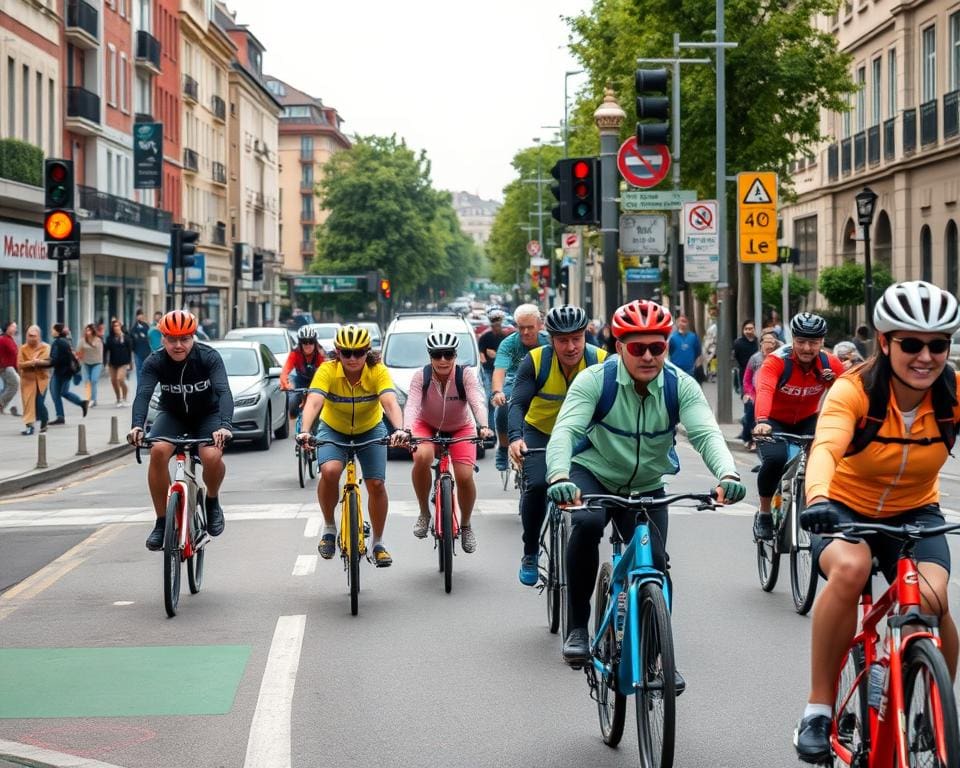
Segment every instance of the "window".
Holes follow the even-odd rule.
[[[857,71],[857,83],[856,106],[856,127],[858,132],[865,130],[866,114],[866,67],[859,67]]]
[[[108,44],[108,66],[107,73],[108,81],[107,85],[108,103],[115,107],[117,103],[117,54],[116,49],[113,44]]]
[[[849,138],[852,131],[852,108],[851,97],[849,93],[845,94],[846,109],[843,114],[842,133],[842,138]]]
[[[301,136],[301,154],[312,155],[314,151],[314,138],[311,136]]]
[[[794,245],[799,249],[799,264],[797,268],[797,273],[806,278],[816,281],[818,256],[817,247],[817,215],[801,218],[794,221]]]
[[[302,204],[301,209],[301,218],[305,220],[313,220],[313,195],[301,195],[301,200]]]
[[[887,103],[888,117],[891,118],[895,117],[897,113],[897,70],[896,53],[895,49],[888,50],[887,65]]]
[[[932,239],[930,227],[925,224],[921,230],[920,238],[921,274],[920,279],[928,282],[932,282]]]
[[[956,224],[952,219],[947,223],[946,234],[946,288],[949,293],[956,296],[960,287],[960,261],[958,261],[958,233]]]
[[[36,110],[36,126],[35,130],[36,134],[36,146],[42,149],[43,145],[43,74],[37,71],[36,76],[36,102],[35,106]]]
[[[960,13],[953,13],[949,19],[950,51],[949,86],[950,90],[956,90],[960,89]]]
[[[310,106],[289,106],[284,109],[283,117],[310,117]]]
[[[114,178],[113,153],[109,149],[107,152],[107,179],[108,193],[113,194],[114,192]]]
[[[127,112],[128,108],[127,83],[128,63],[126,53],[121,53],[120,58],[120,80],[119,84],[120,92],[120,106],[122,111]]]
[[[8,57],[7,68],[7,81],[8,103],[7,109],[8,117],[8,121],[7,138],[13,138],[15,134],[16,99],[15,92],[15,62],[12,57]]]
[[[313,238],[313,227],[309,225],[302,225],[302,242],[306,243],[311,241]]]
[[[936,81],[936,27],[932,25],[922,31],[922,57],[921,64],[922,74],[921,93],[923,103],[937,98]]]
[[[53,78],[48,78],[48,156],[53,157],[56,153],[56,137],[55,133],[56,119],[56,90]]]
[[[878,125],[881,121],[881,74],[882,70],[881,59],[878,57],[872,61],[872,79],[871,102],[871,125]]]
[[[302,165],[302,171],[301,188],[312,188],[314,183],[314,169],[312,164]]]
[[[138,73],[136,76],[136,80],[134,100],[134,107],[136,112],[147,114],[152,114],[150,78]]]

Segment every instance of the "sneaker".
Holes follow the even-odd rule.
[[[48,425],[65,425],[65,418],[61,417],[60,417],[48,422]]]
[[[40,424],[40,432],[44,434],[47,430],[48,426],[48,422],[46,421],[41,421]]]
[[[578,669],[590,658],[589,637],[586,627],[578,627],[570,630],[562,648],[562,656],[565,663]]]
[[[207,497],[205,500],[205,505],[207,517],[207,530],[210,535],[214,537],[221,535],[224,529],[225,525],[224,515],[218,499],[214,497]]]
[[[115,407],[118,408],[122,408],[123,406],[123,402],[120,400],[119,399],[116,403]]]
[[[84,400],[81,404],[82,413],[83,417],[86,417],[89,409],[90,401]]]
[[[373,560],[376,567],[381,568],[392,566],[392,558],[384,545],[378,544],[373,547]]]
[[[521,563],[518,575],[519,581],[526,586],[535,586],[539,578],[536,555],[524,555],[521,560]]]
[[[35,430],[34,425],[30,425],[20,432],[21,435],[29,436],[34,434]]]
[[[761,540],[768,541],[772,540],[774,535],[772,515],[769,513],[761,513],[759,510],[755,515],[753,527],[753,535],[755,540]]]
[[[506,447],[498,447],[496,452],[495,465],[497,471],[505,471],[509,468],[508,457],[508,451]]]
[[[165,529],[165,517],[158,517],[155,522],[155,526],[146,540],[145,544],[147,549],[151,551],[158,551],[163,548],[163,544]]]
[[[328,560],[332,559],[335,553],[336,545],[336,536],[332,533],[323,534],[318,545],[318,552],[322,558]]]
[[[430,517],[421,515],[417,519],[413,528],[413,535],[419,539],[423,539],[427,536],[430,524]]]
[[[794,734],[794,745],[799,759],[809,763],[825,763],[829,761],[831,756],[830,738],[831,724],[831,718],[824,715],[814,715],[810,717],[801,719]]]
[[[17,407],[13,405],[9,407],[9,412],[11,416],[18,417],[19,413]]]
[[[472,553],[476,551],[477,545],[477,540],[475,534],[470,526],[462,526],[460,529],[460,535],[461,547],[465,553]]]

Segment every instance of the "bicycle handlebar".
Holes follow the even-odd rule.
[[[423,443],[433,443],[447,446],[458,443],[465,442],[481,443],[484,440],[478,436],[471,436],[451,438],[435,436],[433,437],[411,437],[408,441],[408,445],[417,445]]]
[[[928,527],[912,525],[892,526],[879,523],[851,522],[841,522],[836,527],[836,532],[869,534],[876,533],[887,535],[903,540],[917,540],[945,534],[960,530],[960,523],[949,524]]]
[[[389,444],[391,438],[387,437],[380,437],[361,442],[342,442],[331,440],[322,439],[314,436],[309,436],[304,442],[308,443],[312,446],[328,445],[332,445],[348,451],[352,449],[357,450],[371,445],[380,444]]]
[[[141,448],[149,448],[155,443],[163,442],[174,446],[180,452],[184,452],[190,448],[213,444],[213,437],[205,438],[179,438],[159,436],[141,438],[140,444],[136,446],[136,460],[138,464],[142,464],[141,453]]]
[[[281,389],[282,392],[301,394],[309,393],[312,390],[308,387],[298,387],[300,388],[295,388]]]
[[[809,445],[814,439],[814,435],[801,435],[784,432],[773,432],[769,435],[753,435],[754,441],[776,442],[778,441],[797,444],[803,446]]]
[[[520,451],[521,456],[527,456],[532,454],[545,453],[547,449],[545,447],[541,448],[530,448]]]
[[[706,494],[690,493],[674,494],[661,497],[644,496],[634,497],[626,497],[610,494],[585,494],[581,496],[581,504],[567,507],[569,511],[574,512],[594,508],[617,507],[624,509],[637,509],[645,511],[666,507],[678,501],[691,500],[698,502],[697,510],[715,509],[716,505],[716,492],[711,492]]]

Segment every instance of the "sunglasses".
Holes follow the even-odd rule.
[[[903,337],[905,338],[892,337],[892,341],[899,343],[901,348],[904,353],[912,355],[919,354],[926,346],[932,355],[938,355],[946,353],[950,348],[950,340],[941,338],[926,341],[913,337]]]
[[[445,359],[450,360],[455,358],[457,354],[455,350],[434,350],[429,352],[431,359],[438,360],[442,358]]]
[[[301,346],[314,346],[316,345],[316,341],[310,340],[301,340],[300,342]]]
[[[354,350],[343,349],[338,349],[339,355],[343,358],[361,358],[366,356],[369,350],[369,348]]]
[[[648,350],[654,358],[664,354],[667,348],[667,344],[664,340],[650,343],[646,343],[634,341],[622,344],[630,356],[639,357],[643,357]]]

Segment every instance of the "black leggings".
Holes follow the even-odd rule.
[[[770,442],[761,440],[757,442],[758,452],[762,461],[757,480],[758,492],[761,497],[772,497],[777,489],[785,466],[788,460],[789,443],[781,441]],[[818,417],[814,415],[800,422],[793,424],[788,424],[767,420],[774,432],[785,432],[801,435],[813,435]]]
[[[542,527],[546,511],[546,458],[544,452],[524,456],[523,467],[523,490],[520,502],[521,517],[523,526],[523,547],[524,555],[533,555],[538,552],[540,531]],[[528,449],[546,448],[549,436],[526,424],[523,433],[523,439]]]

